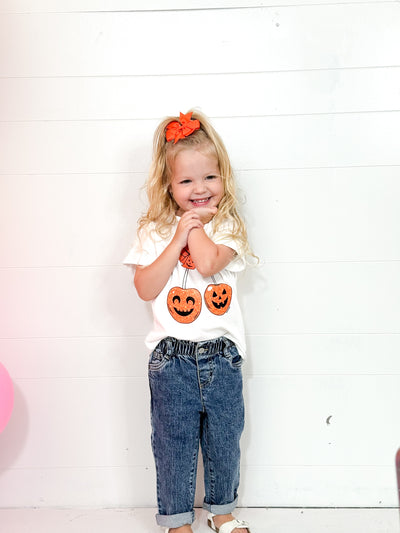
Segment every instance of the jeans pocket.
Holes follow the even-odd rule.
[[[170,359],[170,357],[165,354],[161,351],[156,349],[150,355],[149,359],[148,368],[149,372],[158,372],[162,370]]]
[[[225,356],[228,360],[233,369],[239,369],[242,367],[243,363],[243,359],[239,353],[235,344],[230,345],[225,351]]]

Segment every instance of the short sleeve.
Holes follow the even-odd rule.
[[[136,238],[133,245],[128,254],[123,261],[123,265],[137,265],[146,266],[151,264],[156,259],[159,254],[157,247],[157,241],[152,238],[152,233],[151,229],[147,230],[143,229]]]
[[[222,244],[232,249],[237,253],[233,259],[225,268],[230,271],[235,272],[239,272],[244,270],[246,266],[246,262],[245,258],[240,253],[240,245],[239,241],[232,236],[231,231],[231,225],[229,222],[219,227],[217,231],[212,235],[212,239],[215,244]]]

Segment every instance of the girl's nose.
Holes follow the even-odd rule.
[[[206,189],[205,183],[202,181],[198,182],[196,182],[194,188],[194,192],[198,194],[199,194],[203,193]]]

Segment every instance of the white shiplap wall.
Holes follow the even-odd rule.
[[[150,311],[134,294],[130,271],[120,264],[131,243],[137,219],[146,202],[141,189],[149,163],[152,133],[160,118],[197,105],[210,116],[226,142],[246,201],[244,208],[253,245],[264,261],[260,269],[247,272],[242,281],[242,300],[248,334],[249,360],[246,366],[247,427],[243,440],[241,506],[396,506],[394,455],[400,443],[398,408],[400,401],[400,214],[400,154],[397,143],[400,126],[400,6],[398,2],[301,2],[106,0],[6,0],[0,5],[0,141],[0,224],[0,359],[14,378],[16,399],[14,415],[0,438],[0,506],[155,506],[154,470],[149,441],[148,392],[143,338],[150,325]]]

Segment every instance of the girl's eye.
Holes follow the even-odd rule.
[[[179,183],[183,184],[187,184],[191,182],[191,180],[187,179],[185,180],[183,180]]]
[[[212,180],[217,178],[218,177],[214,175],[210,175],[205,178],[208,180]]]

